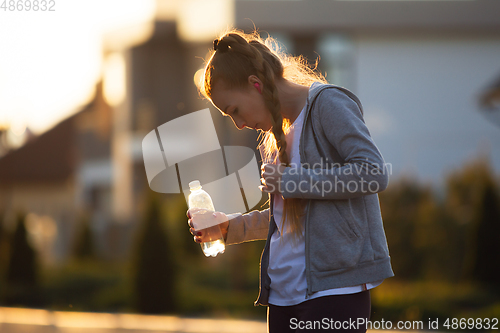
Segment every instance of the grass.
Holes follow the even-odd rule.
[[[114,312],[127,311],[131,311],[131,305],[130,300],[131,296],[130,275],[127,265],[114,263],[93,261],[84,261],[82,262],[72,261],[65,265],[58,267],[48,267],[43,270],[43,292],[46,308],[52,310]]]
[[[438,319],[441,325],[448,318],[475,318],[500,318],[500,297],[497,293],[480,285],[471,283],[452,283],[444,281],[421,281],[413,282],[399,281],[395,279],[389,279],[372,291],[372,305],[373,311],[372,320],[378,320],[382,319],[394,322],[401,320],[422,321],[427,325],[428,321]]]
[[[427,325],[430,320],[438,319],[441,326],[447,318],[500,318],[500,294],[492,289],[482,285],[471,283],[451,283],[447,281],[403,281],[391,277],[372,291],[372,321],[386,320],[394,323],[401,320],[420,321]],[[257,271],[244,272],[245,279],[239,281],[231,262],[231,257],[221,257],[193,262],[188,260],[181,262],[177,269],[177,310],[175,314],[180,316],[250,319],[265,320],[267,308],[252,306],[258,294],[258,280]],[[112,312],[135,312],[133,305],[133,275],[129,263],[90,262],[72,262],[60,267],[44,268],[42,278],[43,294],[47,310]],[[447,330],[442,325],[439,330]]]

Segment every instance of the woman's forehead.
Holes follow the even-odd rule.
[[[214,98],[219,99],[223,99],[225,100],[230,99],[234,99],[241,95],[246,93],[248,89],[237,87],[232,87],[227,85],[223,83],[216,83],[218,84],[214,85],[211,91],[211,95],[212,101]]]
[[[218,88],[212,89],[211,100],[215,107],[216,106],[220,111],[224,112],[224,111],[227,107],[232,102],[234,94],[231,90],[226,89],[219,86]]]

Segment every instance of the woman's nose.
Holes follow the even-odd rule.
[[[233,117],[233,121],[235,125],[239,130],[243,129],[247,125],[245,121],[241,119],[234,119]]]

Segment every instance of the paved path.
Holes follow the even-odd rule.
[[[50,311],[41,309],[29,309],[0,307],[0,333],[161,333],[267,333],[267,326],[265,322],[257,321],[221,319],[205,319],[185,318],[173,316],[161,316],[125,314]],[[395,330],[387,331],[380,330],[374,331],[369,329],[368,333],[392,333],[403,332]],[[417,332],[408,330],[404,333]]]
[[[7,333],[123,333],[150,333],[163,332],[182,333],[186,332],[199,333],[234,333],[238,332],[247,333],[267,333],[266,323],[257,321],[214,319],[202,319],[184,318],[173,316],[157,316],[125,314],[69,312],[0,307],[0,333]]]

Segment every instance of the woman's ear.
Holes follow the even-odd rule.
[[[259,83],[255,83],[254,86],[258,91],[260,94],[261,92],[260,84]]]
[[[255,75],[251,75],[248,77],[248,81],[250,85],[257,89],[259,93],[262,93],[262,86],[263,88],[262,81]]]

